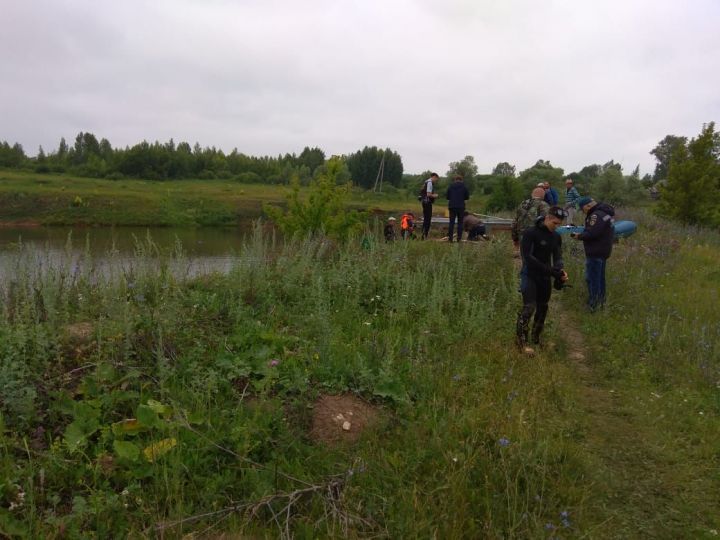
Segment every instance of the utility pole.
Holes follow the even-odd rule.
[[[378,172],[374,186],[373,191],[376,192],[381,192],[382,188],[382,183],[384,175],[384,152],[383,152]],[[380,186],[378,190],[378,181]]]

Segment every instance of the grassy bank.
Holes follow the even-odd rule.
[[[0,171],[0,223],[36,223],[46,225],[78,225],[193,226],[221,226],[234,225],[241,219],[260,217],[263,203],[284,203],[289,187],[257,184],[242,184],[229,180],[189,180],[161,182],[157,181],[88,179],[61,175],[42,175],[12,171]],[[351,204],[352,208],[384,212],[395,212],[417,207],[418,203],[403,192],[376,193],[359,191],[353,193]]]
[[[248,536],[438,538],[519,537],[709,537],[718,530],[720,419],[719,325],[717,274],[720,240],[639,216],[640,232],[616,248],[609,269],[610,309],[595,315],[584,313],[579,251],[569,248],[565,256],[576,287],[559,294],[551,307],[547,348],[532,360],[518,355],[511,345],[519,297],[509,241],[458,246],[432,242],[336,244],[323,240],[277,243],[257,230],[242,250],[242,262],[229,274],[182,281],[173,278],[150,244],[141,246],[133,265],[119,264],[101,278],[89,267],[57,267],[37,277],[32,253],[18,252],[12,279],[0,285],[0,411],[0,535],[23,537],[181,536],[238,532]],[[332,443],[315,429],[323,396],[360,396],[374,418],[356,439]]]

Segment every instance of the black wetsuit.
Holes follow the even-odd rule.
[[[522,346],[526,344],[528,340],[529,323],[534,314],[532,337],[533,343],[538,343],[543,329],[552,290],[552,277],[559,278],[563,267],[561,239],[560,235],[546,228],[541,217],[535,225],[525,230],[521,240],[521,254],[523,266],[521,272],[521,291],[523,299],[523,306],[518,316],[516,328],[518,343]]]

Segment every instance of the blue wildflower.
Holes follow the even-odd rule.
[[[502,438],[500,438],[498,442],[501,447],[506,447],[510,445],[510,440],[504,437]]]

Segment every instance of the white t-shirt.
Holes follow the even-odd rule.
[[[426,180],[426,190],[427,194],[429,194],[433,193],[433,183],[431,178],[430,178]]]

